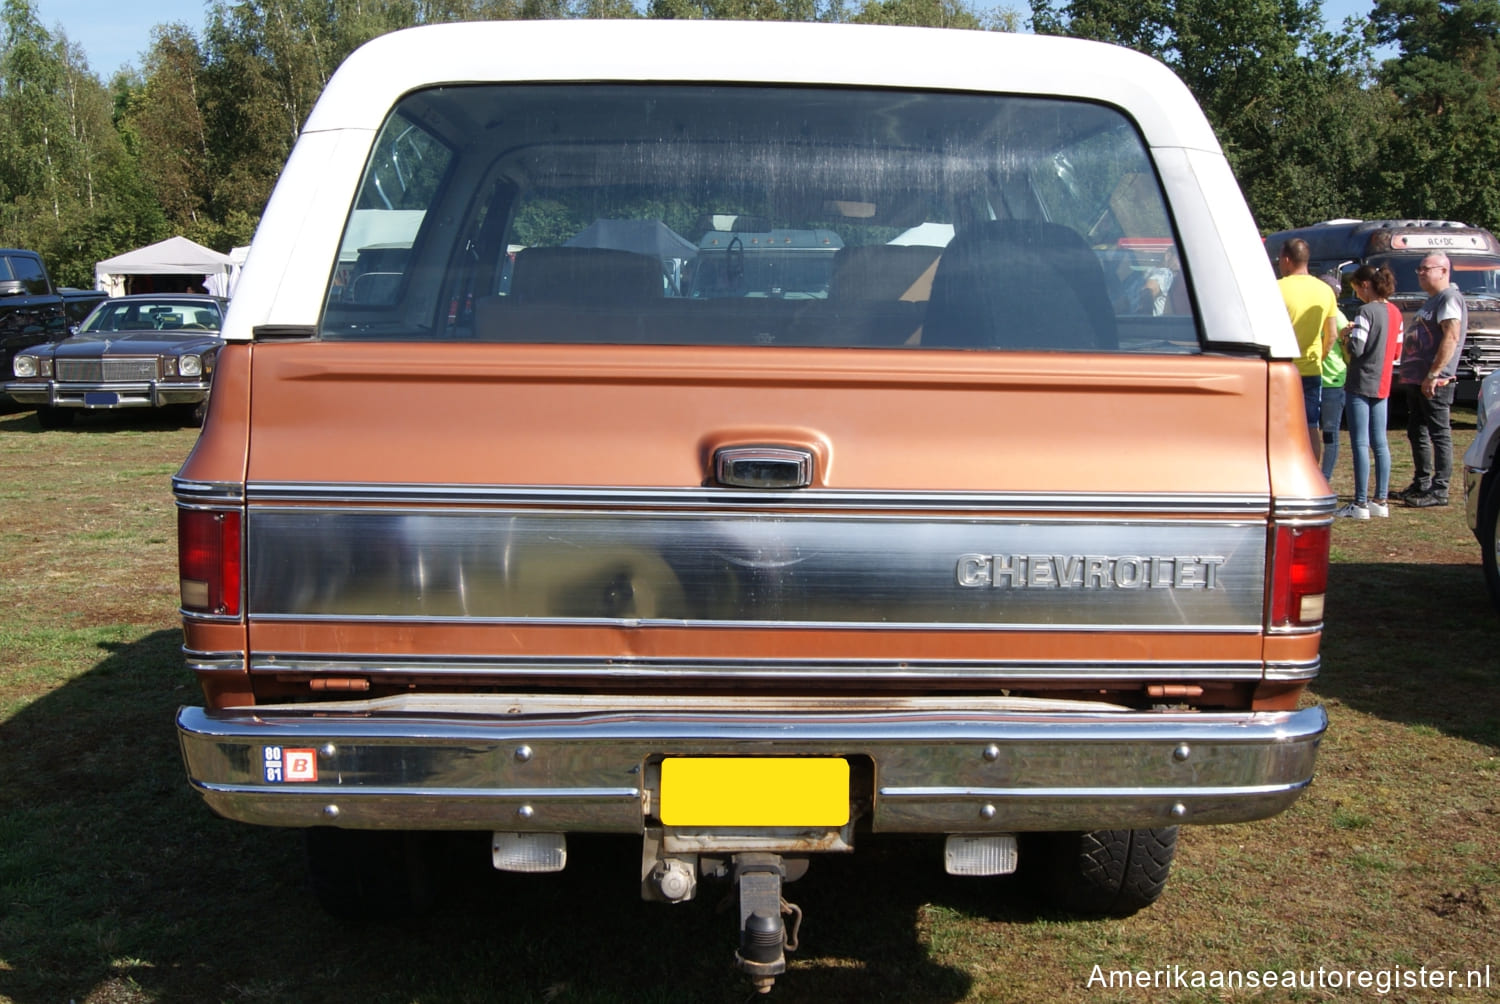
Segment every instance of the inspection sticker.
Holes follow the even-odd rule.
[[[316,749],[285,748],[277,746],[266,746],[264,750],[264,778],[267,783],[300,782],[316,782],[318,778],[317,773],[317,753]]]

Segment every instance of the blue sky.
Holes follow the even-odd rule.
[[[106,81],[126,63],[139,68],[142,54],[150,48],[153,25],[180,21],[201,35],[207,8],[207,0],[154,0],[149,4],[126,3],[119,0],[31,0],[40,23],[50,30],[60,26],[70,39],[84,47],[93,71]],[[1348,15],[1367,15],[1373,6],[1373,0],[1324,0],[1325,20],[1337,28]],[[1000,0],[1004,4],[1024,11],[1027,7],[1025,0]]]
[[[142,54],[150,48],[152,26],[182,21],[200,36],[204,26],[207,7],[205,0],[152,0],[150,4],[123,2],[119,0],[31,0],[38,21],[50,31],[60,27],[70,40],[82,46],[88,56],[91,69],[105,81],[126,63],[139,68]]]

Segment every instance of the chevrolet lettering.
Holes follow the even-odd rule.
[[[787,954],[847,919],[795,906],[798,888],[842,880],[826,861],[885,840],[985,889],[1081,916],[1129,915],[1163,896],[1181,828],[1256,821],[1286,810],[1310,784],[1326,716],[1305,689],[1318,672],[1333,497],[1310,454],[1293,333],[1250,214],[1213,132],[1184,85],[1158,62],[1119,47],[1051,36],[842,24],[561,19],[430,25],[377,38],[347,58],[311,112],[261,220],[225,321],[203,433],[175,479],[185,658],[204,695],[176,716],[189,783],[225,819],[303,830],[314,895],[334,915],[361,919],[431,906],[450,863],[538,874],[566,869],[579,833],[628,842],[630,881],[653,903],[739,900],[719,929],[708,918],[683,949],[721,951],[763,991],[788,969]],[[511,911],[532,925],[553,923],[520,901]]]
[[[1150,589],[1217,589],[1218,571],[1227,560],[1224,556],[1060,555],[1011,554],[1006,555],[964,554],[957,561],[957,583],[967,588]]]

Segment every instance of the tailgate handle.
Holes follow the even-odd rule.
[[[792,447],[768,446],[721,447],[714,453],[714,478],[722,485],[744,488],[763,489],[786,489],[807,487],[812,483],[813,455],[810,450]]]

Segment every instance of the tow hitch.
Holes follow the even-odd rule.
[[[785,952],[796,950],[802,914],[800,908],[785,901],[781,894],[783,881],[787,878],[786,865],[780,855],[760,853],[737,854],[733,859],[734,879],[738,893],[740,942],[735,961],[738,968],[749,976],[758,993],[769,994],[777,976],[786,970]],[[792,918],[790,931],[783,921],[783,914]],[[806,861],[796,863],[805,868]]]

